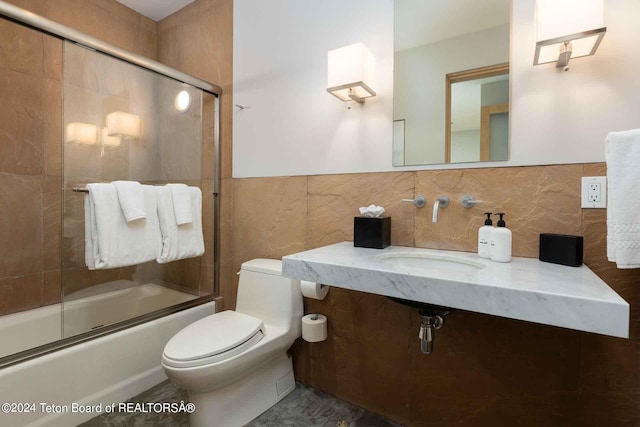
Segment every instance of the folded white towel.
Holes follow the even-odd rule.
[[[85,197],[85,261],[89,270],[114,268],[138,264],[154,260],[159,256],[161,247],[161,238],[158,220],[156,194],[152,186],[143,186],[143,193],[147,215],[147,219],[127,223],[121,210],[115,186],[111,184],[87,184],[89,192]]]
[[[200,189],[196,187],[188,187],[189,205],[193,214],[192,222],[189,224],[177,225],[173,203],[172,192],[168,186],[159,186],[155,188],[157,194],[158,206],[158,215],[162,237],[162,247],[161,252],[157,259],[158,263],[162,264],[181,259],[196,257],[201,256],[205,250],[204,246],[202,224],[202,195]]]
[[[131,181],[115,181],[111,183],[115,186],[117,193],[119,202],[123,213],[127,222],[143,219],[147,218],[145,207],[145,203],[142,186],[139,182]]]
[[[640,268],[640,200],[637,195],[640,184],[640,135],[640,129],[609,133],[605,143],[605,154],[607,165],[607,191],[608,195],[607,218],[607,254],[610,261],[617,263],[617,267],[622,269],[635,268]]]
[[[176,224],[180,225],[192,223],[193,217],[191,198],[191,193],[189,187],[184,184],[167,184],[166,186],[170,189],[172,198]]]

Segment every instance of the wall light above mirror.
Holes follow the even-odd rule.
[[[536,18],[537,40],[534,61],[534,65],[556,62],[556,67],[568,69],[569,59],[592,55],[595,53],[606,32],[604,24],[604,0],[536,0]]]
[[[500,144],[500,151],[493,147],[494,157],[490,158],[480,152],[481,118],[483,107],[489,107],[481,102],[482,83],[508,89],[499,97],[506,100],[508,110],[509,88],[508,72],[501,79],[501,83],[480,80],[486,76],[479,77],[477,82],[465,81],[466,90],[453,88],[453,93],[467,93],[463,95],[451,97],[448,105],[447,95],[452,90],[446,77],[483,68],[507,65],[508,71],[510,37],[510,0],[451,0],[445,1],[395,0],[394,111],[393,166],[401,166],[508,159],[508,140]],[[464,127],[460,121],[452,126],[449,116],[465,109]],[[508,135],[508,112],[500,120],[507,119],[501,126],[506,126]],[[457,100],[464,100],[464,104],[458,104]],[[478,117],[472,124],[471,117]],[[473,105],[471,99],[477,100]],[[459,131],[457,135],[450,134]]]

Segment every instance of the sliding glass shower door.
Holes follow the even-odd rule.
[[[120,322],[191,300],[212,292],[213,244],[213,196],[210,188],[203,191],[203,226],[206,238],[206,252],[204,256],[161,264],[154,261],[139,263],[125,259],[120,267],[89,269],[86,262],[87,214],[85,207],[86,184],[124,180],[159,186],[168,183],[182,183],[200,188],[207,187],[206,177],[213,166],[212,152],[213,96],[193,87],[156,73],[70,42],[63,42],[63,237],[62,262],[63,336],[68,337]]]

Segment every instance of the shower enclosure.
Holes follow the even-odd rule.
[[[219,146],[218,141],[220,88],[151,60],[130,53],[0,1],[0,92],[7,111],[0,120],[0,236],[0,367],[11,364],[207,302],[217,296],[218,278]],[[184,183],[202,189],[202,213],[205,255],[164,264],[153,262],[112,269],[89,270],[85,264],[85,204],[86,184],[118,180],[138,181],[144,184]]]

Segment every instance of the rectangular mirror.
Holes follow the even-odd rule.
[[[509,83],[508,73],[510,30],[510,0],[447,0],[394,0],[395,20],[393,165],[398,166],[485,161],[508,160],[508,95]]]

